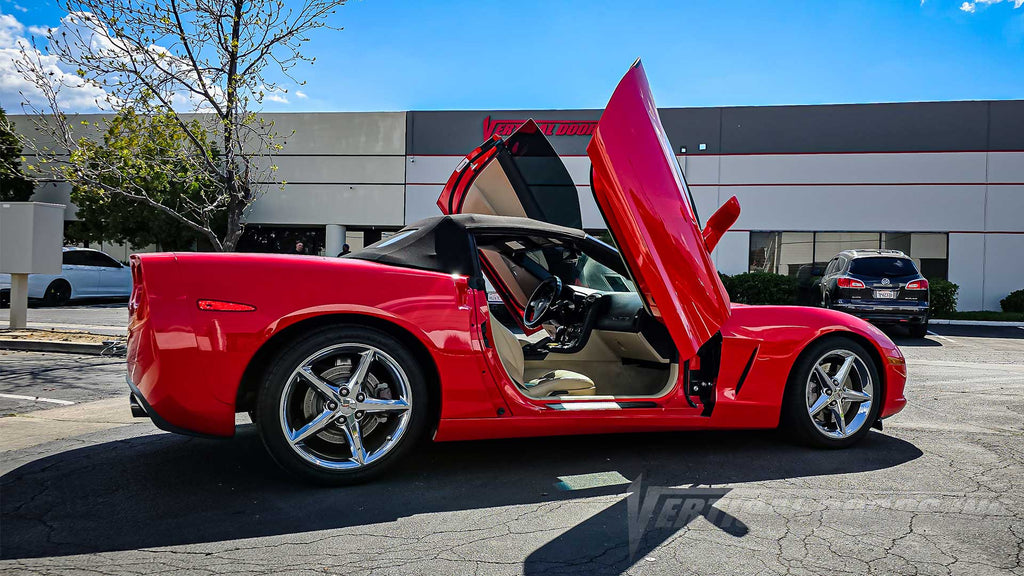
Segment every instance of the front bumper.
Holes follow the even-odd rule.
[[[890,322],[920,324],[927,321],[929,308],[927,304],[896,304],[888,302],[870,301],[864,302],[841,300],[834,303],[832,308],[858,317],[867,320],[878,322]]]

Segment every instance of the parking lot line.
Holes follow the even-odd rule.
[[[957,343],[957,341],[953,339],[936,333],[928,330],[927,334],[948,341],[952,343]]]
[[[0,398],[21,400],[25,400],[50,403],[62,405],[72,405],[76,402],[71,401],[38,397],[34,396],[22,395],[6,394],[0,393]]]

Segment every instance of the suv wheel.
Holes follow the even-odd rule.
[[[910,336],[914,338],[925,338],[928,331],[928,321],[926,318],[922,323],[918,324],[910,324],[908,328]]]

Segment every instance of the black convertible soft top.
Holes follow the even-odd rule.
[[[469,214],[429,217],[407,226],[392,236],[344,257],[384,263],[397,266],[472,276],[477,272],[478,263],[472,236],[535,236],[573,240],[583,240],[588,237],[583,230],[564,227],[526,218]]]

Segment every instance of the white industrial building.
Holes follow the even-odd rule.
[[[1024,284],[1024,100],[854,105],[662,109],[662,119],[692,191],[700,217],[705,218],[733,194],[739,198],[743,213],[714,253],[719,269],[728,275],[755,269],[791,274],[810,263],[827,261],[842,248],[899,248],[918,261],[927,277],[945,277],[960,285],[959,307],[963,310],[999,310],[999,299]],[[332,253],[344,241],[356,248],[418,219],[439,213],[434,202],[459,160],[489,135],[532,117],[542,122],[579,188],[585,228],[598,232],[605,227],[589,190],[588,126],[599,118],[600,110],[516,110],[373,113],[316,113],[270,114],[281,134],[295,131],[275,161],[284,189],[272,185],[248,215],[249,235],[277,230]],[[35,200],[67,203],[67,184],[53,182],[40,185]],[[21,127],[29,122],[12,118]]]

